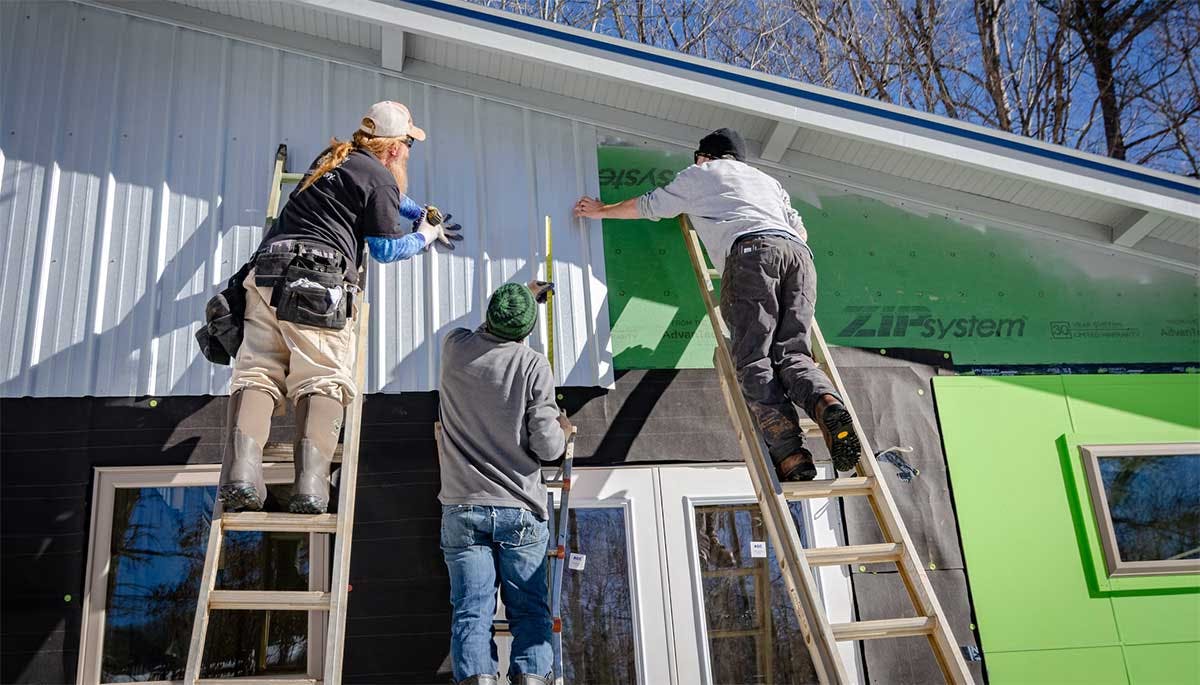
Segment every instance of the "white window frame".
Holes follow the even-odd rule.
[[[661,544],[657,505],[657,469],[650,467],[577,467],[573,469],[570,501],[570,509],[620,508],[624,515],[637,681],[638,685],[655,685],[672,682],[669,662],[656,657],[671,654],[668,605],[659,566]],[[506,670],[508,638],[502,646],[500,665],[502,673]],[[552,492],[556,508],[560,501],[561,491],[555,488]],[[556,475],[557,469],[545,469],[547,479]],[[571,551],[587,553],[584,549]]]
[[[95,467],[91,518],[84,593],[82,603],[82,623],[76,684],[81,685],[100,685],[108,585],[111,557],[112,520],[116,491],[122,489],[216,486],[219,480],[220,464],[190,464],[170,466]],[[313,590],[323,589],[329,584],[329,536],[310,533],[310,567],[309,588]],[[309,611],[308,636],[308,678],[319,678],[323,667],[324,649],[311,647],[325,644],[325,623],[323,614]],[[288,483],[293,481],[294,471],[292,463],[269,463],[264,465],[264,478],[268,484]],[[180,681],[145,681],[149,685],[171,685]]]
[[[1111,512],[1099,467],[1099,459],[1109,457],[1164,456],[1200,454],[1200,443],[1160,443],[1156,444],[1086,444],[1079,447],[1091,499],[1091,512],[1096,523],[1104,555],[1105,566],[1109,577],[1141,577],[1200,573],[1200,560],[1188,559],[1141,561],[1126,561],[1121,558]]]
[[[744,465],[720,464],[671,467],[660,467],[666,477],[661,488],[664,529],[679,531],[681,525],[685,536],[669,536],[664,550],[663,571],[665,579],[668,568],[689,570],[689,588],[672,588],[672,605],[676,636],[674,657],[678,665],[677,682],[714,685],[698,550],[699,543],[694,524],[697,507],[713,505],[758,505],[749,474]],[[827,617],[831,623],[854,621],[853,590],[849,570],[842,565],[814,568],[815,579],[820,588]],[[825,547],[845,544],[840,510],[834,498],[814,498],[804,502],[806,535],[813,546]],[[854,682],[862,683],[864,677],[860,653],[854,642],[839,642],[837,649],[848,674]],[[836,477],[831,465],[819,463],[817,479]],[[689,631],[694,635],[694,642],[685,638]]]

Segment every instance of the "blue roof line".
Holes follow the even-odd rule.
[[[933,120],[863,102],[845,99],[707,65],[693,62],[627,45],[612,43],[511,17],[499,16],[476,9],[434,0],[402,0],[403,2],[571,43],[611,53],[656,63],[661,65],[775,92],[820,104],[828,105],[974,141],[1114,175],[1200,197],[1200,189],[1184,183],[1109,164],[1103,161],[1077,157],[1063,152],[984,132],[961,127],[952,123]]]

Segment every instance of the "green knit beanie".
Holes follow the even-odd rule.
[[[496,290],[490,299],[487,310],[487,328],[493,334],[504,339],[516,341],[522,340],[528,336],[536,324],[537,313],[535,300],[531,292],[525,285],[516,283],[506,283]]]

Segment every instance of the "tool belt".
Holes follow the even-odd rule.
[[[303,325],[336,330],[343,329],[353,314],[353,299],[357,290],[358,273],[353,263],[338,251],[324,246],[297,240],[278,241],[262,248],[253,258],[256,286],[273,288],[270,303],[275,309],[277,319]]]

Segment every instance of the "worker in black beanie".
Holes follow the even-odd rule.
[[[607,205],[595,198],[581,197],[574,209],[576,216],[598,219],[658,219],[687,213],[716,268],[723,269],[720,309],[731,336],[731,352],[742,389],[766,441],[780,480],[810,480],[817,475],[811,452],[804,447],[795,406],[800,406],[821,428],[837,471],[851,470],[859,459],[861,448],[849,414],[831,382],[812,357],[810,335],[816,300],[816,275],[804,225],[780,182],[746,163],[746,146],[741,136],[733,129],[721,128],[703,137],[694,153],[694,164],[680,172],[671,183],[641,196]]]

